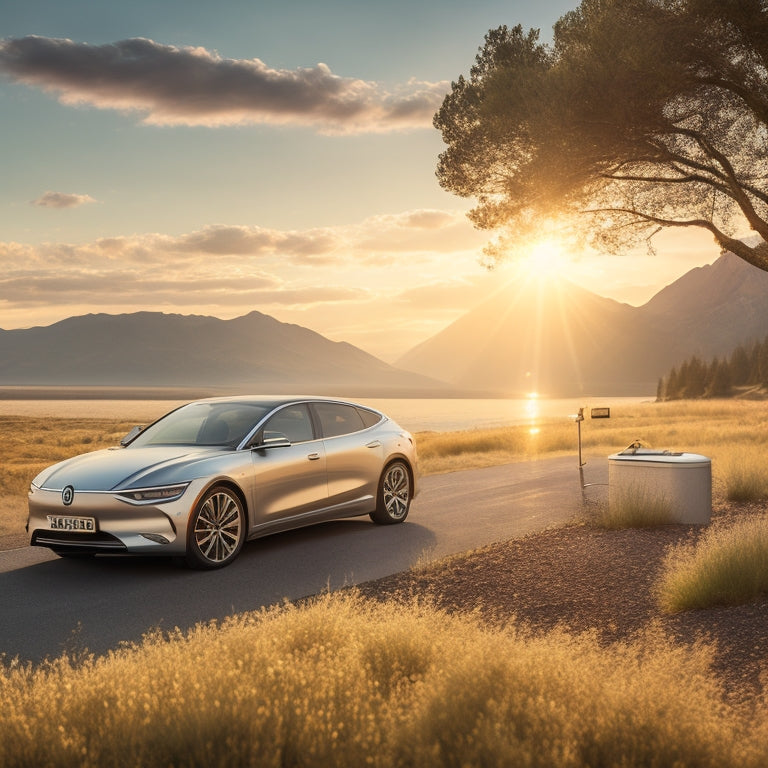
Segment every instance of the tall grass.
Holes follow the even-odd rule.
[[[344,767],[443,766],[602,766],[753,767],[768,762],[768,705],[762,701],[751,718],[725,704],[710,669],[711,651],[703,645],[684,652],[655,632],[632,643],[601,647],[592,636],[572,637],[558,632],[534,638],[513,627],[489,630],[470,617],[453,617],[427,606],[369,603],[349,594],[324,596],[300,608],[289,606],[231,619],[219,627],[200,627],[166,641],[157,635],[103,658],[61,659],[37,667],[8,664],[0,670],[3,715],[0,719],[0,763],[6,768],[21,766],[327,766]]]
[[[600,505],[595,515],[594,523],[600,527],[612,530],[628,528],[640,528],[653,527],[669,524],[674,521],[674,510],[671,504],[664,495],[655,492],[642,485],[631,485],[618,493],[611,490],[610,503],[606,505]]]
[[[120,419],[107,419],[35,418],[16,416],[0,416],[0,522],[0,535],[22,532],[27,513],[27,494],[31,480],[47,466],[75,455],[116,445],[134,424]]]
[[[658,588],[659,603],[663,610],[672,612],[723,605],[735,605],[751,601],[759,595],[768,592],[768,517],[752,517],[735,522],[728,527],[710,528],[698,543],[680,545],[672,549],[665,558]]]
[[[749,450],[744,446],[732,447],[726,459],[725,480],[725,497],[732,501],[743,502],[750,502],[768,499],[768,474],[765,453],[756,449]]]

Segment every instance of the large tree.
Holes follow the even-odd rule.
[[[507,243],[524,239],[553,221],[582,237],[587,244],[612,252],[621,252],[667,227],[701,227],[710,232],[720,246],[768,272],[768,0],[586,0],[556,23],[552,45],[540,44],[538,31],[503,26],[488,33],[468,77],[456,80],[433,121],[448,146],[439,159],[437,174],[443,188],[478,201],[470,216],[478,227],[501,231]],[[753,230],[745,242],[735,236]]]

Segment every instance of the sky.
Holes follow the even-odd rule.
[[[0,149],[0,329],[45,326],[75,314],[153,311],[232,318],[256,310],[353,344],[390,362],[439,331],[515,276],[520,264],[486,270],[481,251],[494,233],[475,230],[465,216],[473,203],[442,190],[434,173],[443,143],[431,120],[454,79],[467,75],[487,31],[503,24],[539,29],[546,42],[557,19],[577,5],[576,0],[475,0],[390,0],[373,4],[364,0],[135,0],[129,4],[94,0],[28,0],[0,5],[0,112],[3,116]],[[620,257],[539,252],[533,262],[554,264],[560,274],[600,295],[637,305],[689,270],[716,260],[719,251],[706,236],[680,232],[658,237],[656,256],[640,251]]]

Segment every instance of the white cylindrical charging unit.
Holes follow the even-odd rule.
[[[609,507],[619,504],[628,498],[638,497],[649,503],[656,502],[669,507],[672,523],[687,524],[708,524],[711,518],[712,502],[711,460],[704,456],[692,453],[661,451],[631,446],[626,451],[609,456]]]

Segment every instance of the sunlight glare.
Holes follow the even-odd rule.
[[[529,435],[534,436],[538,434],[540,430],[536,423],[539,416],[539,396],[537,392],[534,391],[527,394],[525,409],[528,419],[530,420]]]
[[[569,258],[562,242],[555,238],[546,238],[533,243],[530,247],[527,254],[521,261],[521,265],[530,276],[538,278],[547,278],[562,275],[569,262]]]

